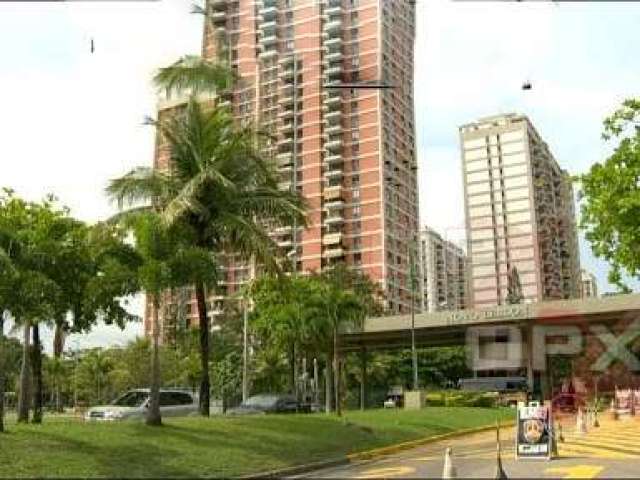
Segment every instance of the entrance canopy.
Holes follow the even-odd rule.
[[[464,345],[467,328],[474,326],[507,325],[523,325],[550,322],[557,323],[565,319],[567,323],[596,321],[603,322],[617,321],[623,317],[640,316],[640,294],[623,294],[597,298],[564,300],[502,306],[479,310],[465,310],[415,314],[415,326],[416,344],[422,347]],[[374,317],[366,319],[362,329],[342,333],[340,340],[341,351],[352,351],[365,349],[378,349],[407,348],[411,346],[411,315],[397,315],[396,316]]]

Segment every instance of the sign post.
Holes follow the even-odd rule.
[[[540,459],[551,460],[553,443],[551,409],[549,403],[542,405],[538,402],[530,402],[526,404],[523,402],[519,402],[517,411],[516,438],[516,460],[525,459]]]

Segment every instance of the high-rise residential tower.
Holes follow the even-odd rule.
[[[466,224],[471,277],[470,282],[472,305],[477,308],[504,304],[507,293],[508,272],[515,266],[518,271],[525,301],[534,301],[580,297],[580,272],[572,186],[568,174],[560,168],[546,144],[526,116],[515,114],[508,114],[484,118],[460,127],[460,134],[464,180]]]
[[[467,308],[467,263],[465,251],[453,242],[443,239],[441,235],[429,227],[425,227],[420,234],[421,259],[422,311],[431,312],[443,310],[461,310]]]
[[[250,122],[269,132],[274,140],[267,150],[277,164],[282,188],[297,190],[305,197],[309,209],[308,226],[304,229],[294,226],[273,231],[274,238],[293,261],[298,272],[316,271],[342,261],[366,273],[381,285],[389,310],[406,313],[410,307],[409,258],[411,249],[417,250],[418,205],[413,96],[413,54],[415,30],[415,7],[411,1],[381,0],[208,0],[203,39],[203,53],[205,57],[228,62],[239,76],[239,82],[227,98],[239,122]],[[231,289],[251,277],[252,269],[236,262],[229,266],[227,283]]]

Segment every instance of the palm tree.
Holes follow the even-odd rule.
[[[159,134],[168,144],[170,155],[169,168],[165,171],[142,166],[111,182],[107,190],[108,195],[119,203],[120,207],[130,207],[125,215],[133,215],[150,208],[157,209],[166,223],[184,222],[194,231],[193,246],[211,250],[217,254],[236,253],[245,258],[254,258],[267,268],[278,269],[277,245],[268,235],[268,226],[305,224],[304,205],[296,192],[280,191],[274,167],[259,149],[260,137],[251,127],[239,127],[228,110],[214,106],[201,107],[194,94],[217,87],[208,83],[214,76],[209,73],[218,66],[204,60],[197,63],[193,59],[187,68],[184,61],[162,71],[156,78],[157,83],[171,89],[190,90],[191,96],[183,109],[167,119],[153,122]],[[199,317],[201,362],[200,409],[203,415],[209,415],[209,343],[210,325],[207,313],[205,285],[197,281],[194,285]]]
[[[129,219],[134,221],[133,230],[135,237],[136,249],[140,256],[142,262],[139,268],[139,282],[151,300],[153,316],[153,340],[152,373],[150,393],[150,403],[146,421],[148,425],[161,425],[160,400],[160,384],[161,380],[159,350],[160,326],[159,318],[160,306],[160,297],[163,291],[175,286],[180,287],[195,280],[205,285],[210,284],[216,279],[216,267],[213,256],[209,251],[188,245],[181,245],[181,241],[187,239],[188,226],[175,224],[168,228],[157,214],[149,212]]]
[[[341,364],[338,338],[340,330],[360,327],[367,315],[381,312],[381,307],[376,297],[379,293],[379,289],[365,274],[349,269],[345,264],[340,263],[316,275],[317,283],[315,294],[310,296],[310,303],[315,306],[315,319],[318,338],[330,339],[327,348],[327,362],[328,376],[327,381],[333,379],[332,386],[329,382],[329,387],[333,386],[334,405],[338,417],[342,412],[342,395],[340,386],[341,372]],[[331,388],[328,388],[328,397],[331,397]],[[330,405],[329,398],[326,405]]]

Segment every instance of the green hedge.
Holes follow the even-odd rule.
[[[497,395],[483,392],[473,392],[454,390],[444,390],[442,391],[428,391],[426,397],[426,404],[430,406],[465,407],[487,407],[489,408],[497,406]]]

